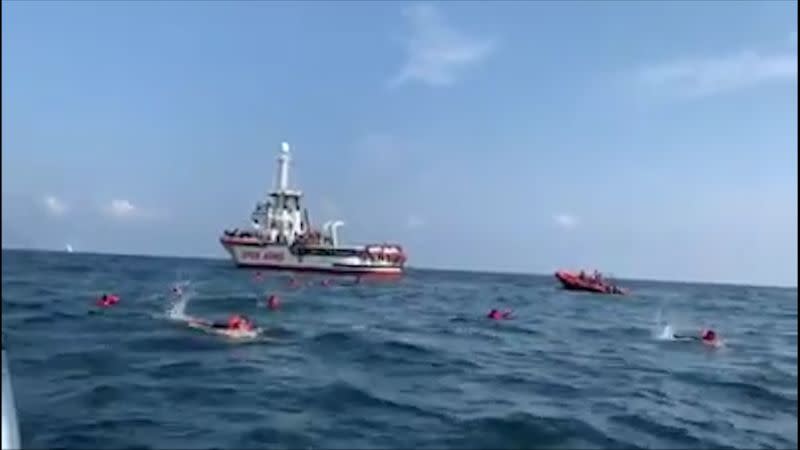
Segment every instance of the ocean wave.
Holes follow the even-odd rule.
[[[462,436],[444,440],[441,445],[448,448],[478,449],[491,448],[516,449],[527,449],[534,445],[539,448],[641,448],[632,442],[621,441],[601,431],[587,422],[574,418],[560,418],[542,417],[523,412],[515,412],[502,416],[473,419],[462,422],[459,426],[465,431]]]
[[[754,406],[780,410],[786,412],[797,412],[797,399],[796,388],[793,396],[788,396],[775,392],[766,384],[757,384],[741,381],[726,380],[706,374],[693,372],[679,372],[674,375],[675,379],[688,384],[705,386],[708,396],[719,395],[737,399],[742,402],[753,404]]]
[[[51,254],[3,254],[3,326],[25,448],[643,448],[793,448],[797,446],[796,290],[783,290],[635,282],[636,302],[563,292],[550,277],[412,271],[400,283],[287,287],[287,276],[271,276],[254,285],[251,273],[235,270],[223,262]],[[267,339],[243,343],[193,329],[168,314],[174,305],[168,288],[188,276],[186,314],[219,319],[239,311],[267,329]],[[696,343],[658,341],[665,324],[694,330],[709,321],[731,345],[712,350]],[[92,315],[94,297],[110,286],[123,298],[119,305]],[[496,322],[483,317],[491,307],[513,308],[513,320]],[[265,309],[262,296],[273,291],[284,300],[279,312]]]
[[[614,415],[609,418],[610,422],[620,424],[629,428],[637,433],[645,434],[651,437],[656,438],[655,442],[665,442],[670,446],[677,448],[721,448],[713,443],[708,443],[693,435],[690,430],[684,427],[668,424],[649,418],[647,412],[640,412],[635,414]]]

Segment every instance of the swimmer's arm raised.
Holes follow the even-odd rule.
[[[673,337],[674,339],[693,340],[698,340],[700,339],[696,336],[684,335],[674,334]]]

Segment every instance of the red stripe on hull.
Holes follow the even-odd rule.
[[[252,264],[237,262],[236,265],[241,268],[293,272],[322,273],[330,274],[347,275],[391,276],[398,276],[403,274],[403,268],[398,268],[377,269],[366,267],[362,269],[352,268],[319,267],[297,266],[270,265],[258,264]]]

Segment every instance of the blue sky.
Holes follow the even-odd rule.
[[[247,223],[253,205],[272,183],[275,157],[281,141],[291,142],[294,152],[293,182],[305,191],[313,222],[342,217],[344,238],[351,242],[395,240],[408,247],[412,266],[547,273],[561,267],[596,268],[629,277],[797,285],[797,2],[510,2],[506,3],[296,2],[183,2],[4,2],[2,21],[2,245],[62,248],[68,242],[81,251],[224,256],[216,238],[222,229]]]

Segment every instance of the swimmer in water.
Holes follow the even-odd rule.
[[[701,331],[699,336],[673,334],[673,339],[684,340],[690,340],[699,341],[705,344],[715,345],[718,341],[718,337],[714,331],[710,329],[705,329]]]
[[[103,294],[97,301],[97,306],[104,307],[109,307],[114,305],[119,302],[119,298],[114,295]]]
[[[270,295],[268,298],[267,303],[267,307],[272,310],[275,310],[280,308],[280,302],[279,298],[275,295]]]
[[[253,322],[243,315],[233,314],[227,322],[219,323],[221,322],[215,322],[210,324],[211,327],[217,329],[223,329],[229,331],[247,331],[245,332],[253,331],[255,328]]]
[[[494,320],[509,319],[511,318],[511,311],[507,310],[505,311],[501,311],[497,309],[492,309],[487,315],[487,317]]]
[[[178,285],[176,285],[172,287],[172,293],[179,297],[182,296],[183,292],[180,286]]]

